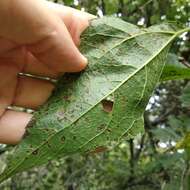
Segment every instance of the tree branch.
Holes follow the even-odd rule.
[[[188,188],[187,185],[188,187],[187,181],[188,175],[189,177],[190,169],[190,165],[189,160],[186,160],[185,166],[181,177],[181,183],[180,190],[184,190]]]
[[[147,132],[151,147],[154,154],[157,154],[156,146],[153,138],[153,133],[152,135],[151,129],[152,127],[150,122],[146,113],[144,115],[145,129],[146,133]]]
[[[105,0],[101,0],[101,8],[103,15],[106,15],[106,5],[104,1]]]
[[[143,134],[140,141],[140,147],[137,151],[134,157],[135,157],[136,162],[138,162],[139,159],[142,151],[144,147],[144,143],[146,135],[147,134]]]
[[[130,166],[130,176],[128,180],[129,182],[130,180],[130,182],[134,180],[134,167],[135,165],[134,160],[135,162],[134,153],[134,144],[133,139],[131,139],[129,140],[130,152],[130,162],[129,160]]]
[[[118,10],[118,15],[120,13],[122,17],[126,16],[125,13],[124,9],[125,7],[124,1],[122,0],[118,0],[118,5],[119,3]]]

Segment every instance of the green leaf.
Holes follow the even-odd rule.
[[[168,54],[168,56],[166,64],[164,68],[161,76],[160,81],[176,80],[185,79],[190,79],[190,69],[181,64],[178,60],[178,59],[177,55],[173,54],[169,53],[171,54]]]
[[[118,8],[119,4],[117,3],[119,3],[118,0],[107,0],[106,2],[105,0],[106,14],[109,15],[116,13],[118,10]]]
[[[185,107],[190,107],[190,83],[188,83],[188,84],[184,89],[180,98],[181,102],[182,102],[182,106]]]
[[[90,27],[86,30],[82,37],[82,43],[80,49],[84,55],[89,59],[89,65],[85,72],[78,74],[67,74],[61,79],[57,85],[57,89],[47,103],[40,110],[35,113],[32,121],[29,125],[24,139],[16,148],[14,155],[3,173],[0,177],[0,182],[17,173],[38,165],[48,162],[50,160],[78,152],[85,153],[98,152],[109,146],[110,142],[118,142],[125,137],[130,138],[142,131],[143,125],[143,114],[148,101],[160,77],[167,55],[171,43],[180,33],[186,30],[179,31],[175,28],[168,25],[155,26],[145,30],[128,23],[116,18],[102,18],[93,20]],[[107,99],[111,97],[113,102]]]
[[[179,140],[180,136],[171,128],[168,127],[164,128],[158,128],[150,130],[152,131],[152,132],[156,137],[158,139],[164,142],[166,142],[170,140],[176,141]]]
[[[189,133],[185,134],[185,136],[176,144],[176,148],[179,149],[187,149],[189,152],[190,154],[190,133]]]

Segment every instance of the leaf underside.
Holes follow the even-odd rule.
[[[80,50],[89,60],[88,68],[83,72],[79,74],[67,74],[60,80],[54,93],[47,103],[38,111],[34,115],[33,119],[28,126],[26,135],[22,142],[16,147],[15,152],[7,167],[0,177],[0,182],[17,173],[47,162],[50,160],[78,152],[87,153],[97,150],[103,147],[108,147],[111,142],[118,142],[123,138],[131,138],[143,130],[143,114],[150,96],[160,78],[171,42],[175,37],[179,29],[168,24],[151,27],[147,29],[140,29],[136,26],[125,22],[117,18],[104,18],[93,20],[90,27],[86,30],[82,36]]]

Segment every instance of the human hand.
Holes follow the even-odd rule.
[[[86,67],[87,61],[85,57],[80,53],[77,47],[80,42],[80,36],[83,31],[89,24],[89,19],[95,18],[92,15],[67,7],[48,2],[44,0],[1,0],[0,3],[0,83],[0,143],[11,144],[15,144],[19,142],[23,135],[26,127],[32,116],[31,114],[21,112],[17,112],[12,110],[7,110],[7,107],[13,105],[27,108],[36,109],[41,105],[45,103],[55,86],[51,82],[39,79],[19,75],[19,73],[28,73],[39,76],[45,76],[56,79],[61,73],[68,72],[77,72],[82,70]]]

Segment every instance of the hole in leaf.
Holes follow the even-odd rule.
[[[112,112],[113,108],[113,106],[114,102],[109,100],[103,100],[102,102],[103,110],[108,113]]]

